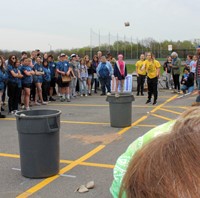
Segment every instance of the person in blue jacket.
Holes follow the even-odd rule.
[[[53,55],[48,55],[48,66],[51,72],[51,76],[50,87],[49,93],[50,97],[49,96],[49,101],[57,101],[55,100],[57,99],[53,98],[53,94],[55,89],[56,83],[56,76],[55,78],[56,74],[55,76],[56,72],[56,62],[55,64]]]
[[[42,96],[44,101],[47,102],[48,102],[48,96],[50,87],[51,77],[51,73],[50,69],[48,65],[48,61],[46,60],[44,60],[43,63],[43,69],[44,73],[43,77],[42,90]]]
[[[2,97],[5,86],[5,80],[7,79],[7,75],[3,64],[3,59],[4,58],[0,57],[0,118],[4,118],[7,116],[3,115],[2,116],[1,110],[2,110],[1,106],[2,102]]]
[[[102,56],[101,59],[101,61],[98,66],[96,70],[97,71],[97,75],[99,78],[101,85],[101,89],[102,91],[101,96],[102,96],[106,95],[106,88],[107,90],[107,95],[109,95],[111,94],[111,76],[113,75],[113,71],[112,66],[110,63],[110,62],[107,61],[105,56]]]

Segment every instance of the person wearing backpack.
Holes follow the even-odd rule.
[[[96,70],[97,71],[97,75],[99,78],[101,85],[101,89],[102,91],[101,96],[102,96],[106,95],[106,88],[107,90],[107,95],[109,95],[111,94],[111,77],[113,73],[113,69],[111,64],[107,61],[105,56],[102,56],[101,59],[101,61],[98,66]]]

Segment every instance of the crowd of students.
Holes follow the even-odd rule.
[[[98,93],[97,90],[101,85],[102,96],[111,94],[111,90],[115,90],[115,96],[119,97],[118,84],[123,93],[124,82],[127,72],[126,64],[123,59],[123,55],[119,54],[116,61],[110,53],[103,57],[101,51],[94,55],[92,61],[87,54],[82,58],[75,54],[73,54],[69,57],[62,52],[55,62],[53,55],[45,53],[42,55],[39,50],[31,51],[30,58],[26,52],[22,52],[20,59],[14,55],[10,55],[7,61],[0,55],[0,104],[5,103],[6,93],[8,97],[8,111],[13,114],[20,109],[18,105],[21,105],[22,109],[29,110],[31,105],[47,105],[49,101],[53,101],[57,100],[53,97],[56,93],[60,98],[61,103],[65,101],[70,102],[73,98],[77,97],[77,92],[81,97]],[[163,66],[167,79],[167,89],[173,89],[173,93],[180,93],[180,91],[191,93],[194,89],[194,80],[196,84],[200,85],[198,76],[199,70],[196,70],[197,66],[198,54],[193,56],[188,55],[183,72],[182,78],[180,80],[181,70],[181,61],[176,52],[173,52],[167,59]],[[148,98],[145,104],[151,104],[156,105],[158,97],[158,82],[160,75],[161,64],[157,61],[152,53],[148,51],[145,55],[141,53],[140,60],[136,62],[137,84],[137,95],[144,95],[144,85],[147,76]],[[5,117],[1,112],[5,110],[1,105],[0,117]],[[196,103],[200,104],[200,97],[197,97]],[[92,88],[94,88],[94,92],[92,94]],[[152,103],[152,96],[154,96]]]
[[[199,56],[198,51],[200,48],[197,48],[197,55],[188,55],[182,72],[181,70],[182,66],[181,61],[176,52],[172,52],[171,56],[168,56],[166,60],[163,65],[164,70],[164,74],[166,78],[166,88],[170,89],[174,93],[181,94],[181,90],[183,94],[189,93],[187,94],[191,94],[194,90],[194,85],[196,81],[197,88],[200,90],[199,78],[200,74],[200,70],[196,70]],[[152,53],[147,53],[146,56],[141,53],[140,60],[136,62],[137,85],[137,95],[144,95],[144,87],[146,76],[147,76],[148,97],[147,104],[151,102],[151,98],[153,94],[154,97],[153,105],[157,103],[158,93],[157,89],[158,81],[160,74],[160,69],[161,65],[155,58]],[[200,105],[200,97],[199,97],[194,105]]]
[[[180,79],[181,71],[181,61],[178,57],[178,54],[176,53],[172,53],[173,56],[168,56],[166,61],[164,64],[164,71],[166,72],[167,82],[167,88],[170,89],[174,88],[173,92],[175,93],[177,88],[178,88],[178,93],[180,93],[180,89],[185,94],[187,90],[189,94],[190,93],[194,90],[194,82],[196,78],[196,71],[197,59],[197,55],[191,56],[193,55],[188,55],[184,65],[183,74],[181,78]],[[176,60],[176,67],[173,67],[174,61],[175,58]]]
[[[42,56],[39,50],[31,51],[30,58],[26,52],[22,52],[20,59],[14,55],[10,55],[7,61],[0,55],[0,103],[1,107],[0,114],[0,118],[6,117],[1,112],[5,110],[1,104],[5,102],[6,94],[8,97],[8,113],[14,114],[19,110],[21,104],[21,109],[30,110],[30,105],[47,105],[49,101],[56,101],[54,94],[60,96],[61,103],[65,101],[69,102],[79,94],[81,97],[90,95],[97,93],[97,88],[101,85],[102,96],[111,94],[111,80],[115,79],[117,84],[121,83],[121,91],[123,91],[123,83],[127,73],[125,62],[123,60],[123,55],[119,55],[117,61],[109,54],[102,56],[102,52],[100,50],[91,61],[88,55],[81,58],[77,54],[73,54],[69,57],[62,52],[55,62],[53,55],[45,53]],[[119,96],[117,88],[116,90],[116,97]],[[94,85],[94,91],[92,94],[92,88]]]

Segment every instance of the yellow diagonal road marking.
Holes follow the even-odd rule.
[[[138,124],[135,126],[140,127],[148,127],[153,128],[157,126],[158,125],[154,125],[142,124]]]
[[[91,151],[80,158],[76,160],[70,164],[60,170],[59,174],[63,174],[68,171],[72,169],[78,165],[82,162],[88,159],[100,151],[106,146],[104,145],[100,145]],[[39,183],[29,189],[16,197],[17,198],[26,198],[30,196],[36,192],[43,188],[47,185],[60,177],[61,176],[58,175],[45,179]]]
[[[152,113],[154,114],[151,114],[151,115],[156,117],[159,118],[169,121],[173,120],[170,118],[169,118],[156,114]]]
[[[130,129],[134,126],[135,126],[146,119],[147,117],[148,116],[144,116],[142,117],[133,123],[132,124],[130,127],[126,127],[119,131],[118,134],[121,135],[128,131]]]
[[[168,112],[179,115],[183,114],[181,113],[176,111],[170,110],[164,108],[160,108],[160,110]]]
[[[84,122],[74,121],[64,120],[59,121],[62,123],[72,124],[76,124],[91,125],[107,125],[111,123],[107,122]],[[1,120],[11,121],[15,121],[17,119],[13,118],[2,118],[4,119],[0,119]]]
[[[111,123],[106,122],[86,122],[72,121],[61,121],[61,123],[75,124],[79,124],[90,125],[107,125]]]
[[[114,165],[110,164],[93,163],[91,162],[82,162],[78,165],[85,166],[97,167],[108,168],[114,168]],[[16,158],[19,159],[20,157],[20,155],[12,154],[4,153],[0,153],[0,157]],[[69,164],[73,163],[75,161],[69,160],[60,160],[60,163]]]
[[[15,158],[20,158],[20,156],[15,154],[10,154],[4,153],[0,153],[0,157],[4,157]]]
[[[174,95],[174,96],[170,98],[163,103],[157,106],[157,107],[152,110],[151,109],[151,113],[154,113],[158,110],[164,106],[168,103],[175,99],[175,97],[176,99],[178,95]]]

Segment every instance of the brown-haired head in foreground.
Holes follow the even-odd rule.
[[[121,198],[123,193],[125,192],[127,198],[200,198],[200,108],[194,107],[185,111],[178,119],[170,133],[165,134],[158,137],[153,140],[136,153],[130,163],[126,173],[123,179],[119,197]]]

